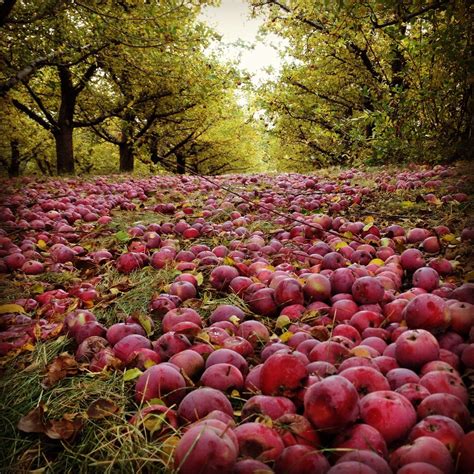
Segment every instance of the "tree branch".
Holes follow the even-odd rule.
[[[30,118],[36,122],[45,129],[49,131],[53,131],[54,127],[49,123],[42,118],[33,111],[23,104],[17,100],[16,99],[12,99],[12,103],[16,108],[24,113]]]
[[[27,83],[24,83],[25,87],[30,95],[38,106],[41,111],[45,116],[48,121],[53,127],[57,127],[57,123],[49,112],[44,105],[41,99]]]
[[[95,73],[98,68],[98,66],[96,63],[92,63],[87,69],[74,88],[74,93],[76,96],[82,92],[82,91],[86,85],[91,79]]]
[[[346,103],[341,99],[336,99],[312,90],[305,85],[299,82],[295,81],[287,81],[291,84],[298,87],[307,92],[329,102],[339,105],[346,108],[350,110],[357,109],[357,105],[350,103]]]
[[[428,11],[437,9],[443,7],[447,6],[449,4],[449,0],[443,0],[438,2],[437,2],[427,6],[415,12],[401,16],[401,17],[379,24],[376,20],[372,20],[373,27],[376,29],[384,28],[398,23],[405,22],[422,15]]]

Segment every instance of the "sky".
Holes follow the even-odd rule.
[[[261,17],[250,18],[251,11],[248,3],[242,0],[222,0],[220,7],[205,7],[200,17],[223,37],[220,44],[213,45],[212,49],[217,49],[221,46],[227,46],[221,49],[224,58],[232,60],[240,58],[240,68],[249,72],[252,81],[256,86],[269,79],[277,77],[282,64],[278,49],[283,49],[285,42],[282,38],[274,34],[269,34],[262,38],[258,37],[258,30],[265,20]],[[239,41],[252,46],[250,51],[238,44]],[[272,68],[273,72],[268,72],[266,68]]]

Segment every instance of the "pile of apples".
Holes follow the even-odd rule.
[[[332,181],[303,175],[219,177],[212,183],[192,177],[163,177],[115,183],[102,178],[82,185],[75,180],[39,184],[35,204],[24,194],[13,194],[0,212],[5,229],[19,231],[13,237],[5,230],[0,238],[1,272],[39,276],[45,271],[71,271],[88,261],[105,270],[108,261],[121,273],[131,274],[149,266],[158,271],[174,268],[175,279],[149,302],[149,315],[131,316],[106,328],[94,313],[94,306],[102,298],[95,288],[102,275],[69,288],[58,288],[16,301],[28,314],[1,314],[0,353],[4,355],[28,343],[65,334],[76,341],[76,359],[92,371],[121,370],[134,375],[136,412],[129,420],[161,443],[173,442],[172,467],[181,473],[398,473],[405,474],[468,473],[474,471],[474,433],[471,422],[472,398],[465,383],[474,368],[474,284],[461,282],[452,261],[442,256],[447,245],[473,241],[473,227],[466,227],[456,235],[445,225],[430,228],[377,225],[374,219],[354,221],[341,214],[371,197],[406,190],[435,188],[454,175],[453,169],[439,166],[432,170],[417,168],[393,176],[381,171],[373,188],[354,185],[363,172],[351,169]],[[157,214],[157,223],[130,225],[122,253],[109,249],[86,250],[80,245],[83,232],[109,232],[115,211],[138,212],[140,206]],[[219,299],[233,294],[233,304],[216,304],[210,312],[199,307],[205,293]],[[454,187],[435,204],[470,199]],[[188,200],[165,202],[167,188],[183,194]],[[272,231],[255,230],[260,222],[272,223]],[[424,193],[426,203],[439,199]],[[231,186],[240,196],[225,192]],[[204,194],[202,203],[192,198]],[[30,190],[39,183],[25,183]]]

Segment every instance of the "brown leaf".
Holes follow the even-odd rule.
[[[114,402],[108,399],[101,398],[93,402],[92,402],[87,411],[87,414],[90,419],[101,419],[110,416],[118,412],[119,408]]]
[[[22,431],[30,433],[41,433],[45,431],[45,425],[43,419],[44,411],[44,406],[45,405],[41,404],[32,410],[21,418],[20,419],[17,425],[17,428]]]
[[[49,420],[44,431],[44,432],[49,438],[54,439],[66,440],[70,439],[78,433],[82,427],[83,422],[80,416],[75,415],[73,419],[67,419],[65,415],[62,419],[56,420]],[[68,418],[72,418],[69,415]]]
[[[79,368],[79,364],[74,357],[67,353],[63,353],[56,357],[53,361],[47,368],[47,373],[42,383],[43,387],[47,388],[51,387],[64,378],[69,375],[74,375],[78,372]]]

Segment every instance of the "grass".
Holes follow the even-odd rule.
[[[126,473],[135,472],[162,472],[169,460],[161,444],[152,439],[143,431],[127,421],[139,409],[133,401],[134,382],[124,382],[121,372],[105,372],[98,374],[84,372],[72,377],[66,377],[50,390],[43,389],[41,383],[46,365],[71,345],[70,341],[64,337],[44,344],[38,344],[29,356],[30,364],[20,371],[9,369],[0,382],[0,440],[0,464],[2,473],[37,472],[77,473],[82,472]],[[43,402],[47,408],[46,419],[59,419],[67,413],[82,416],[93,401],[106,398],[112,401],[118,408],[118,412],[109,417],[97,420],[85,418],[83,427],[75,439],[71,441],[49,439],[44,435],[22,433],[16,427],[20,418]]]
[[[169,434],[169,447],[161,440],[153,439],[147,431],[130,424],[129,419],[139,408],[133,398],[135,381],[124,381],[121,371],[92,374],[85,370],[63,379],[50,389],[43,388],[41,384],[47,367],[60,353],[67,352],[73,354],[76,345],[69,339],[61,335],[58,339],[36,344],[32,350],[2,361],[0,384],[0,473],[124,473],[173,472],[169,457],[170,446],[176,438]],[[96,288],[100,295],[98,304],[90,308],[101,323],[107,326],[124,321],[129,315],[147,315],[150,301],[154,295],[164,292],[179,272],[170,267],[159,270],[147,267],[127,275],[118,273],[111,262],[87,272],[89,269],[60,273],[49,273],[27,278],[0,275],[0,304],[11,303],[17,298],[34,296],[35,288],[42,285],[45,289],[67,288],[77,282],[100,275]],[[428,190],[418,189],[396,193],[375,192],[364,198],[363,205],[349,208],[343,216],[349,220],[361,220],[372,214],[378,227],[399,222],[406,227],[415,226],[429,227],[441,224],[451,226],[456,234],[468,223],[473,213],[472,203],[432,206],[415,198]],[[116,231],[126,231],[131,225],[170,222],[175,218],[149,210],[156,202],[184,203],[184,199],[172,191],[158,190],[160,196],[152,199],[136,211],[113,211],[113,222],[108,231],[93,235],[84,235],[78,244],[90,251],[106,248],[120,253],[126,249],[126,243],[117,238]],[[44,434],[20,432],[17,428],[18,421],[42,402],[47,408],[45,419],[52,420],[75,414],[83,418],[83,427],[73,440],[51,440]],[[196,307],[205,321],[220,304],[231,304],[239,307],[248,315],[260,321],[273,333],[281,334],[282,330],[275,327],[275,319],[254,315],[242,299],[233,294],[223,294],[211,289],[207,283],[211,269],[203,268],[195,271],[202,274],[205,283],[199,287],[198,299],[183,304]],[[116,413],[101,419],[88,419],[85,414],[91,404],[100,399],[109,399],[118,409]],[[207,244],[211,248],[218,245],[229,245],[233,237],[223,233],[179,243],[183,250],[197,243]],[[472,250],[458,241],[452,250],[454,258],[459,259],[464,273],[470,269],[468,261],[472,258]],[[248,232],[262,231],[268,242],[277,224],[269,221],[262,222],[258,217],[247,226]],[[185,201],[192,204],[195,215],[185,217],[190,223],[199,215],[204,205],[203,195],[189,195]],[[355,176],[351,182],[360,186],[374,187],[375,171],[370,170],[362,177]],[[233,208],[226,207],[210,220],[216,224],[229,220]],[[322,180],[335,181],[340,168],[318,173]],[[211,191],[218,206],[223,202],[226,192]],[[245,400],[235,396],[232,402],[237,412]],[[257,183],[256,188],[264,194],[265,186]],[[398,170],[387,169],[387,173],[394,177]],[[158,323],[152,339],[160,335]],[[308,214],[324,212],[325,208],[304,213]],[[444,189],[435,191],[440,196]],[[404,200],[413,204],[403,205]],[[288,209],[276,209],[285,213]]]

